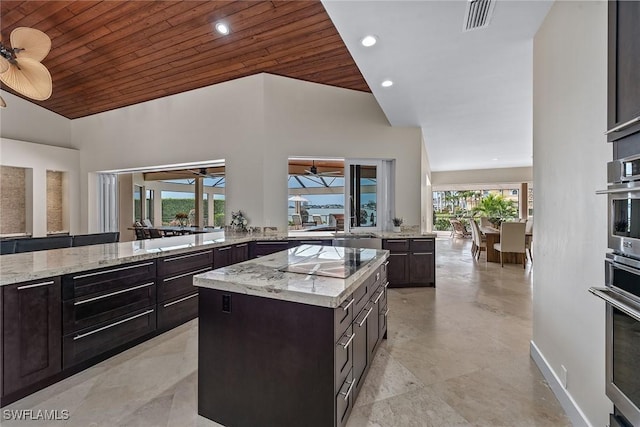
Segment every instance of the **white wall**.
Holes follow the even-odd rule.
[[[70,148],[79,148],[71,144],[70,131],[70,120],[30,102],[4,91],[0,91],[0,95],[7,102],[7,107],[0,109],[0,136],[4,138]]]
[[[476,184],[483,185],[488,184],[515,183],[531,182],[533,179],[533,167],[518,167],[516,168],[502,168],[486,169],[432,172],[431,177],[434,190],[443,189],[452,189],[457,185]]]
[[[607,249],[606,196],[595,196],[595,191],[606,187],[606,163],[612,159],[612,149],[603,134],[606,129],[607,2],[583,1],[555,2],[534,40],[534,95],[533,138],[536,223],[534,230],[533,327],[532,355],[544,372],[549,368],[548,379],[553,387],[558,385],[553,375],[559,376],[563,364],[568,370],[568,386],[566,391],[556,387],[556,393],[565,404],[573,402],[576,406],[566,411],[573,416],[575,425],[607,426],[612,405],[605,396],[604,303],[587,292],[589,286],[604,286],[604,255]]]
[[[397,158],[396,210],[410,224],[420,224],[421,131],[417,128],[391,128],[372,95],[364,93],[264,74],[260,74],[72,121],[72,142],[81,146],[82,173],[116,169],[220,159],[224,158],[226,165],[226,213],[240,209],[245,211],[252,225],[287,227],[287,158],[296,155],[332,157]],[[92,231],[96,225],[88,221],[94,216],[90,207],[88,215],[83,216],[83,226]],[[88,200],[89,189],[85,179],[82,190],[83,201]]]
[[[46,170],[66,172],[64,181],[67,207],[69,230],[71,234],[78,234],[80,230],[80,199],[79,195],[80,181],[80,154],[78,150],[57,147],[4,138],[0,138],[0,164],[10,166],[27,168],[31,170],[27,184],[32,186],[26,192],[32,199],[27,201],[27,230],[32,232],[34,237],[45,236],[47,231],[47,195],[47,189]]]

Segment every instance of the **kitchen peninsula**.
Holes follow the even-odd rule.
[[[199,289],[198,413],[223,425],[245,426],[266,425],[286,425],[341,426],[345,424],[381,340],[386,337],[387,320],[386,273],[388,251],[365,248],[335,247],[316,245],[303,245],[238,264],[196,275],[193,282]]]

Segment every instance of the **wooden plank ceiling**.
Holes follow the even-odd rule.
[[[369,92],[369,88],[319,0],[291,1],[13,1],[1,0],[0,5],[0,27],[3,39],[8,44],[10,33],[16,27],[33,27],[46,33],[52,40],[52,50],[42,63],[50,70],[53,81],[53,94],[50,99],[40,102],[29,100],[68,118],[73,119],[263,72],[329,85]],[[216,33],[214,24],[225,20],[232,32],[226,36]]]

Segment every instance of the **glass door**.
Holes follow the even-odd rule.
[[[393,187],[393,180],[394,164],[392,160],[375,160],[345,159],[345,231],[358,232],[389,230],[394,208]]]

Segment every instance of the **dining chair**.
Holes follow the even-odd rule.
[[[529,218],[526,223],[525,232],[526,236],[525,237],[525,247],[529,255],[530,260],[533,261],[532,252],[533,234],[533,218]]]
[[[450,223],[452,227],[452,233],[451,237],[455,237],[457,236],[465,238],[470,237],[471,237],[471,233],[467,230],[460,220],[454,219],[450,219]]]
[[[470,219],[470,224],[472,233],[473,245],[472,245],[475,249],[474,257],[479,260],[482,251],[487,251],[486,242],[486,238],[481,231],[478,225],[474,219]]]
[[[145,229],[141,227],[134,227],[134,229],[137,241],[138,240],[143,240],[149,238],[146,236]]]
[[[322,225],[323,223],[323,221],[321,215],[315,214],[312,215],[313,221],[317,225]]]
[[[302,219],[300,214],[295,213],[293,214],[292,215],[293,227],[294,229],[298,229],[302,228]]]
[[[150,238],[162,238],[163,236],[159,229],[153,228],[149,228],[148,230]]]
[[[523,268],[526,268],[525,236],[525,223],[517,222],[502,222],[500,229],[500,242],[494,244],[494,249],[500,252],[501,266],[504,267],[504,253],[523,253]]]
[[[491,227],[493,226],[489,220],[489,218],[484,216],[481,216],[480,219],[480,227]]]

